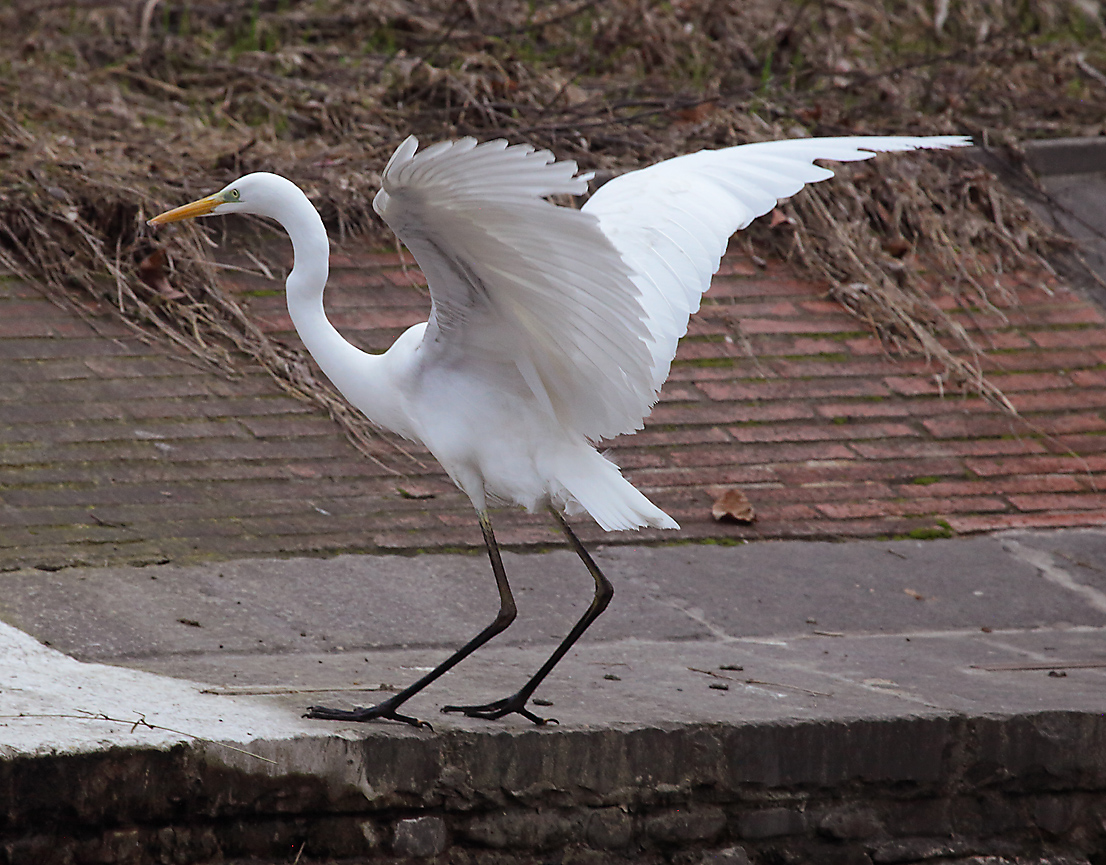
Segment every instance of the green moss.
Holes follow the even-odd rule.
[[[951,538],[954,535],[950,526],[942,521],[938,521],[938,525],[933,527],[922,527],[911,530],[902,539],[924,540],[943,539]]]
[[[913,479],[912,483],[916,485],[928,485],[938,483],[942,478],[935,476],[920,476]]]

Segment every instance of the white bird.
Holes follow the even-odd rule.
[[[150,219],[155,225],[208,214],[251,213],[276,219],[293,241],[294,266],[286,281],[288,310],[303,343],[338,390],[375,424],[425,445],[477,510],[500,596],[500,611],[490,625],[435,669],[377,706],[347,710],[310,707],[306,717],[355,721],[384,718],[425,726],[397,708],[511,623],[517,612],[493,533],[489,503],[548,508],[596,581],[591,606],[541,669],[514,695],[484,704],[442,708],[489,720],[515,712],[537,723],[546,722],[525,707],[537,686],[610,601],[614,590],[561,515],[589,514],[605,531],[679,526],[627,481],[595,442],[641,429],[668,374],[676,347],[720,263],[731,235],[805,186],[833,175],[813,160],[857,161],[882,152],[970,145],[965,136],[811,138],[758,143],[685,155],[621,175],[602,186],[580,210],[553,205],[547,196],[585,194],[591,175],[543,150],[498,140],[479,144],[472,138],[438,143],[419,152],[416,138],[406,138],[387,163],[373,207],[411,251],[430,284],[430,320],[411,327],[383,354],[366,353],[346,341],[326,318],[323,303],[330,247],[322,219],[305,194],[289,180],[270,173],[250,173],[211,195]]]

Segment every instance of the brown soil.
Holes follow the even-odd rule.
[[[587,168],[614,173],[690,150],[771,138],[812,135],[968,133],[1018,164],[1017,142],[1033,137],[1106,134],[1106,44],[1102,10],[1095,0],[991,0],[981,3],[856,0],[717,0],[526,3],[519,0],[384,0],[227,0],[219,3],[16,0],[0,10],[0,261],[48,286],[60,302],[78,302],[87,291],[114,304],[142,332],[155,331],[232,373],[242,351],[266,366],[290,391],[325,404],[357,438],[368,433],[296,352],[270,339],[220,290],[203,224],[155,235],[144,224],[149,216],[261,168],[285,174],[305,187],[339,238],[379,246],[393,243],[369,209],[381,165],[409,132],[430,140],[467,134],[531,141]],[[971,310],[1006,302],[997,275],[1039,263],[1059,242],[986,172],[960,155],[886,158],[843,170],[839,179],[807,190],[740,239],[759,253],[792,257],[893,348],[926,352],[958,381],[1005,402],[980,373],[978,346],[933,300],[946,291]]]

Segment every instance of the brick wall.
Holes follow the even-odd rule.
[[[779,261],[761,267],[732,254],[692,323],[659,403],[643,432],[611,443],[613,456],[635,483],[684,525],[681,533],[643,532],[610,540],[940,536],[1010,527],[1098,525],[1106,521],[1106,492],[1100,491],[1106,460],[1106,324],[1099,308],[1041,272],[1001,277],[1017,308],[961,310],[937,288],[934,296],[988,348],[987,369],[1024,417],[1011,419],[978,397],[954,394],[923,359],[892,358],[858,321]],[[379,454],[396,475],[360,456],[326,416],[286,396],[262,371],[246,366],[231,379],[157,341],[144,340],[104,308],[59,307],[10,274],[0,280],[0,568],[289,553],[430,549],[481,544],[470,505],[426,454],[403,457],[381,438]],[[335,254],[327,309],[338,328],[366,349],[383,350],[408,325],[424,319],[430,301],[419,272],[396,255],[345,251]],[[294,342],[279,283],[229,270],[225,282],[270,334]],[[545,544],[557,540],[544,516],[506,510],[497,516],[497,531],[506,544]],[[717,486],[736,485],[746,492],[759,516],[754,526],[715,524],[709,509]],[[267,257],[277,267],[289,255],[282,242]],[[585,526],[584,537],[603,538],[599,529]]]

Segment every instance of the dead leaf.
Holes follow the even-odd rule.
[[[905,588],[903,592],[916,600],[921,601],[926,599],[924,595],[914,590],[909,588]]]
[[[794,219],[784,213],[778,208],[774,208],[771,212],[769,220],[769,228],[775,228],[781,225],[795,225]]]
[[[911,244],[904,239],[899,238],[885,240],[882,244],[884,251],[897,258],[905,256],[911,249]]]
[[[712,516],[717,521],[730,521],[742,523],[752,523],[756,518],[754,509],[746,495],[740,489],[726,489],[717,496],[712,507]]]
[[[701,123],[711,115],[715,110],[715,106],[713,102],[707,101],[677,110],[675,113],[678,120],[684,123]]]
[[[163,249],[157,249],[140,262],[137,269],[140,280],[164,299],[177,300],[187,297],[185,293],[171,285],[166,275],[166,257]]]

